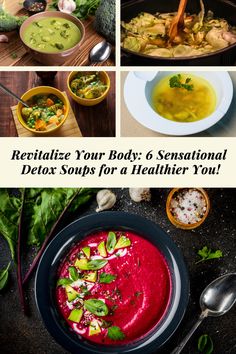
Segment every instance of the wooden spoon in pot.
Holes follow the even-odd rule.
[[[177,14],[174,18],[171,24],[169,32],[169,41],[172,42],[175,38],[177,36],[179,27],[184,25],[184,15],[187,3],[188,0],[180,0],[179,6]]]

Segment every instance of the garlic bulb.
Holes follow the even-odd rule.
[[[4,43],[5,41],[5,43],[9,42],[9,40],[7,36],[5,35],[0,35],[0,43]]]
[[[58,5],[59,10],[62,12],[70,14],[74,11],[75,11],[76,7],[76,5],[75,1],[71,0],[59,0]]]
[[[116,198],[115,194],[111,191],[107,189],[101,189],[97,194],[96,198],[98,205],[96,212],[101,212],[99,211],[107,210],[112,208],[116,202]]]
[[[129,194],[131,198],[134,202],[149,201],[151,200],[151,195],[150,188],[129,188]]]

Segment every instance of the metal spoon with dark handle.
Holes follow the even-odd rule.
[[[110,56],[112,47],[111,44],[104,40],[104,41],[101,42],[95,45],[91,50],[89,56],[91,64],[93,64],[103,62],[107,60]]]
[[[20,98],[14,93],[7,88],[3,85],[0,83],[0,89],[1,89],[8,94],[14,97],[15,98],[25,106],[28,108],[29,108],[29,105],[24,101]]]
[[[220,316],[224,314],[229,311],[236,301],[236,273],[231,273],[222,276],[216,279],[207,286],[203,291],[200,297],[200,305],[202,312],[198,320],[189,332],[181,342],[175,349],[171,354],[179,354],[183,349],[190,338],[205,318],[209,316],[216,317]]]

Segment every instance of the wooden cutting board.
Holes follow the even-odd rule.
[[[71,106],[69,108],[69,114],[65,122],[56,132],[45,135],[47,137],[82,137],[82,134],[77,122]],[[17,117],[16,110],[17,106],[12,106],[11,109],[16,127],[17,132],[19,137],[35,137],[36,135],[32,133],[23,127],[20,123]],[[66,95],[65,91],[64,94]]]

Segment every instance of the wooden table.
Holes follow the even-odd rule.
[[[46,85],[53,86],[61,90],[67,92],[71,105],[79,126],[84,137],[111,137],[115,136],[115,72],[107,72],[111,80],[111,87],[108,95],[106,99],[98,105],[91,107],[85,107],[76,103],[69,95],[66,84],[66,80],[69,72],[58,72],[55,78],[52,82],[42,82],[35,72],[20,72],[22,71],[14,72],[15,71],[8,72],[0,72],[0,82],[19,96],[20,96],[29,89],[35,86]],[[17,102],[14,98],[6,94],[2,91],[0,91],[0,108],[1,112],[0,127],[0,136],[11,137],[17,136],[17,134],[10,107],[15,105]]]
[[[0,66],[37,66],[42,65],[33,59],[23,46],[17,31],[13,31],[7,34],[9,39],[9,43],[0,43],[0,50],[1,54],[0,59]],[[85,38],[83,43],[80,48],[78,55],[74,58],[64,63],[64,66],[86,66],[90,65],[89,59],[88,55],[90,50],[98,43],[105,39],[93,29],[93,24],[95,18],[91,17],[86,20],[82,21],[85,27]],[[25,11],[19,1],[12,0],[10,1],[6,1],[5,10],[14,15],[26,15]],[[102,63],[97,64],[93,64],[93,66],[114,66],[114,50],[112,56],[106,61]]]

